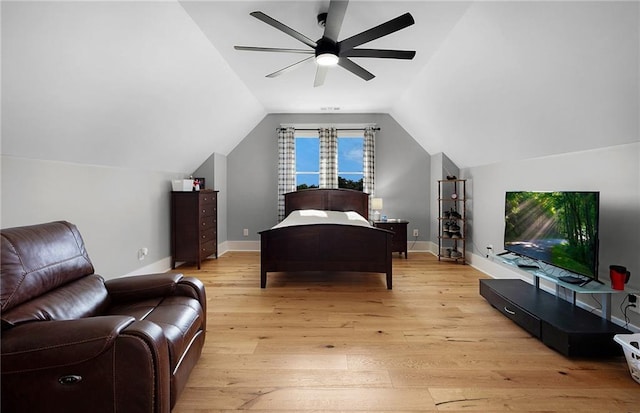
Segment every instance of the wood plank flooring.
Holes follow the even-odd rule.
[[[439,261],[430,253],[410,253],[408,261],[394,254],[394,290],[387,290],[383,274],[321,273],[269,274],[267,289],[259,289],[259,252],[229,252],[214,260],[207,260],[200,271],[190,266],[180,267],[179,271],[200,278],[206,285],[208,305],[208,327],[204,351],[174,409],[173,413],[203,413],[247,411],[288,413],[297,412],[565,412],[640,412],[640,385],[631,379],[624,356],[604,360],[569,359],[548,348],[495,310],[478,293],[478,279],[487,276],[467,265]]]

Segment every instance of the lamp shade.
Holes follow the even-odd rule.
[[[372,198],[371,203],[371,208],[374,210],[382,210],[383,208],[383,199],[381,198]]]

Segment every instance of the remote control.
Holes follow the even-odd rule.
[[[530,264],[518,264],[519,269],[520,268],[529,269],[537,269],[540,268],[536,265]]]

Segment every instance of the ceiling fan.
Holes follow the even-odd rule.
[[[374,75],[350,59],[355,57],[360,58],[370,58],[413,59],[416,52],[405,50],[371,49],[356,48],[361,45],[403,29],[414,24],[414,20],[409,12],[379,25],[343,40],[338,41],[338,37],[346,11],[348,0],[331,0],[327,13],[322,13],[317,16],[318,22],[324,29],[323,37],[316,41],[313,40],[260,11],[253,11],[250,15],[296,39],[312,49],[273,48],[245,46],[234,46],[235,50],[269,52],[310,54],[311,56],[265,76],[269,78],[273,78],[290,71],[311,60],[315,60],[317,67],[314,83],[314,87],[322,85],[330,67],[338,65],[366,81],[373,79]]]

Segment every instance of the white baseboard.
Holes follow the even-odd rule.
[[[429,241],[408,241],[408,251],[419,252],[431,252],[432,250],[432,245],[433,243]]]
[[[224,247],[225,251],[260,251],[261,242],[257,240],[252,241],[227,241],[221,244],[226,244]]]
[[[157,261],[149,264],[145,266],[135,270],[132,272],[125,274],[125,276],[129,276],[149,274],[158,273],[163,273],[171,270],[171,257],[167,257]]]

